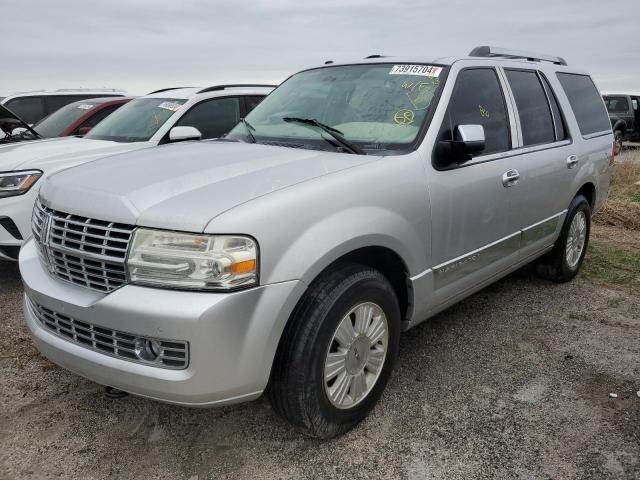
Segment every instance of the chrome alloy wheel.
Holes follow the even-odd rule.
[[[585,244],[586,239],[587,223],[586,214],[582,211],[578,211],[572,220],[569,230],[565,249],[566,261],[570,268],[575,268],[581,257]]]
[[[389,330],[387,319],[382,308],[370,302],[357,305],[344,316],[338,325],[329,344],[325,360],[324,375],[325,392],[331,404],[337,408],[344,409],[352,408],[363,400],[373,388],[382,370],[387,353]]]

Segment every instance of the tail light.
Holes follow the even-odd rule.
[[[612,146],[611,157],[610,158],[609,165],[613,165],[613,164],[615,160],[615,139],[613,143],[612,142]]]

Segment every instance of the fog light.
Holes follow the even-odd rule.
[[[145,361],[152,362],[156,360],[160,356],[161,352],[161,347],[159,341],[143,338],[136,338],[135,343],[135,353],[138,358]]]

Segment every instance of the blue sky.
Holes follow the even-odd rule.
[[[233,82],[279,82],[295,71],[330,59],[337,60],[360,58],[373,53],[392,55],[431,57],[466,54],[476,45],[494,45],[564,56],[569,64],[591,71],[602,91],[631,91],[640,93],[640,49],[637,42],[640,25],[637,13],[638,0],[616,0],[615,5],[599,0],[469,0],[425,1],[332,0],[305,2],[301,0],[261,0],[224,2],[197,0],[168,1],[152,0],[93,2],[85,0],[34,0],[27,2],[4,2],[0,27],[4,43],[0,81],[0,95],[26,90],[83,87],[117,87],[138,95],[167,86],[201,86]]]

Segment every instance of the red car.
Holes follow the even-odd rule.
[[[130,101],[133,97],[107,97],[82,100],[66,105],[34,125],[33,129],[42,137],[47,138],[70,136],[83,136],[101,121],[120,107]]]

